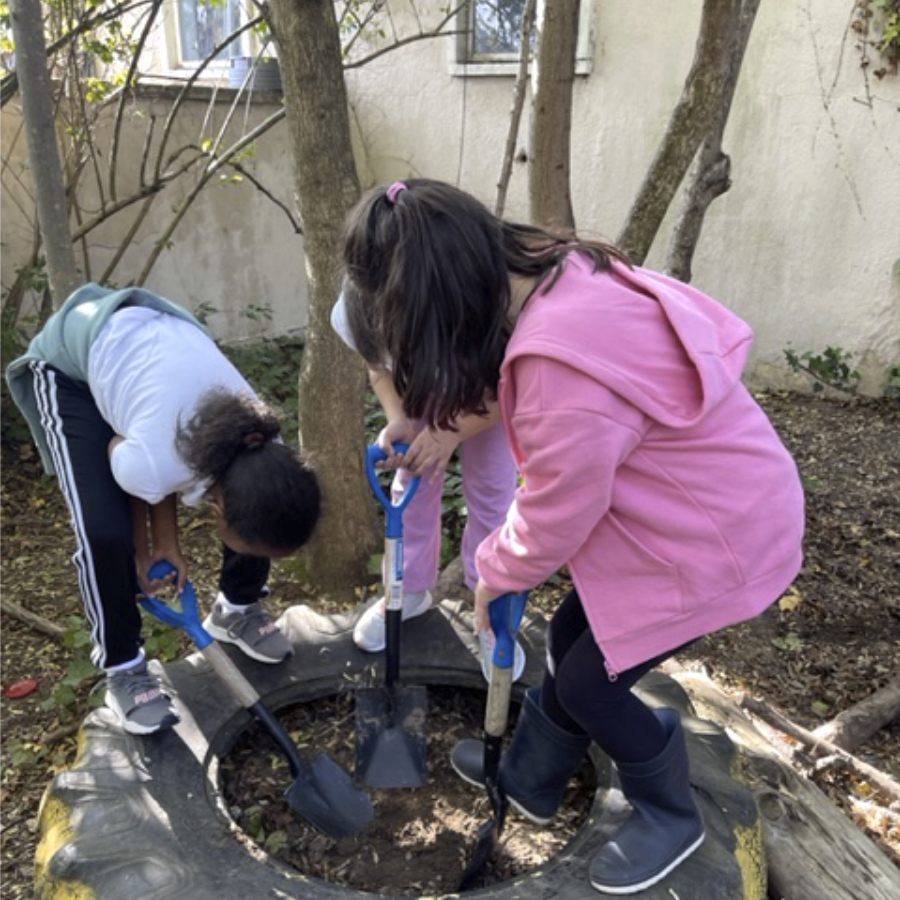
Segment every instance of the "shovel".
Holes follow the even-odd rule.
[[[361,831],[373,817],[374,811],[369,797],[354,785],[349,775],[333,760],[324,753],[318,755],[311,764],[305,763],[291,739],[272,712],[265,706],[254,688],[221,647],[204,628],[199,617],[196,595],[191,583],[187,581],[180,595],[181,612],[155,597],[144,596],[140,602],[147,611],[167,624],[182,628],[192,639],[202,654],[243,707],[249,711],[270,734],[287,758],[294,781],[284,794],[290,808],[304,817],[325,834],[335,838],[345,837]],[[158,562],[151,568],[150,577],[157,580],[176,570],[169,562]]]
[[[403,598],[403,539],[402,514],[418,488],[419,478],[413,479],[398,503],[394,504],[386,495],[378,479],[375,464],[388,456],[378,445],[371,445],[367,451],[366,466],[369,483],[386,512],[386,527],[384,557],[386,608],[385,682],[383,687],[359,689],[357,696],[356,718],[357,726],[357,755],[356,774],[367,784],[376,788],[417,787],[424,783],[427,773],[425,758],[426,740],[424,725],[426,710],[426,692],[424,687],[403,687],[398,684]],[[394,450],[404,454],[409,447],[395,443]]]
[[[505,594],[490,602],[489,609],[491,627],[496,639],[492,660],[486,707],[484,731],[484,767],[485,785],[493,816],[480,826],[478,841],[462,877],[459,890],[466,891],[472,889],[482,869],[492,855],[504,825],[509,803],[499,785],[499,768],[503,738],[506,731],[511,693],[516,633],[519,627],[527,598],[527,592]]]

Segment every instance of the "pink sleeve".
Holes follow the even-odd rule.
[[[539,357],[524,357],[514,363],[515,407],[510,424],[523,479],[504,524],[487,537],[477,552],[479,575],[492,590],[504,591],[531,589],[568,563],[610,508],[616,469],[639,442],[647,422],[637,410],[589,377],[557,361]]]

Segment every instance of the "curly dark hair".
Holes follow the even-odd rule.
[[[485,398],[496,396],[500,369],[511,333],[510,316],[510,274],[543,279],[540,290],[549,290],[561,274],[566,258],[575,251],[589,256],[596,270],[609,269],[612,257],[628,264],[626,254],[612,246],[497,218],[476,198],[449,184],[428,179],[408,179],[401,190],[389,192],[384,185],[369,191],[347,215],[343,233],[344,290],[350,334],[361,355],[372,365],[388,365],[407,414],[443,428],[460,414],[485,412]]]
[[[294,552],[308,541],[318,520],[321,502],[317,477],[305,459],[279,440],[280,426],[277,417],[265,404],[246,394],[236,394],[221,388],[214,388],[204,394],[190,419],[184,423],[179,421],[176,433],[176,450],[198,478],[209,479],[221,489],[225,517],[228,527],[245,541],[263,545],[284,553]]]

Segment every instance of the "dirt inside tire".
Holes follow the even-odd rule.
[[[285,758],[264,729],[254,724],[243,733],[220,765],[220,789],[231,816],[243,833],[279,862],[307,876],[373,894],[437,895],[454,892],[477,841],[479,827],[492,815],[486,792],[464,782],[453,770],[449,762],[451,750],[460,739],[482,736],[485,693],[474,689],[429,685],[426,723],[428,778],[423,786],[410,789],[367,789],[375,806],[375,818],[361,834],[337,840],[324,835],[290,809],[281,796],[292,780]],[[561,810],[550,827],[540,828],[511,810],[498,850],[483,872],[481,888],[520,876],[548,861],[572,839],[588,818],[597,783],[596,769],[587,758],[569,784]],[[352,690],[278,711],[279,719],[307,759],[324,750],[351,774],[355,765],[355,700]],[[519,707],[512,704],[508,734],[512,732]]]

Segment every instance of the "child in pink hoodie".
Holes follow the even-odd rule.
[[[504,522],[482,542],[477,552],[476,630],[488,629],[487,605],[500,594],[532,588],[566,565],[575,586],[548,624],[548,665],[542,685],[529,691],[500,771],[500,785],[514,806],[537,823],[549,822],[562,800],[564,787],[593,740],[612,758],[633,813],[591,863],[590,883],[602,893],[635,893],[657,882],[702,844],[705,829],[690,788],[687,757],[679,716],[672,710],[651,710],[630,690],[638,679],[684,645],[712,631],[755,617],[783,593],[800,569],[804,516],[802,490],[795,464],[740,378],[753,336],[745,322],[697,290],[657,273],[633,267],[616,248],[497,219],[476,199],[446,183],[417,179],[373,190],[351,211],[345,227],[344,262],[353,300],[346,312],[355,343],[371,365],[391,360],[393,379],[407,414],[440,428],[462,414],[486,414],[485,398],[496,397],[522,481]],[[481,745],[467,740],[454,748],[453,766],[468,781],[483,783]]]

